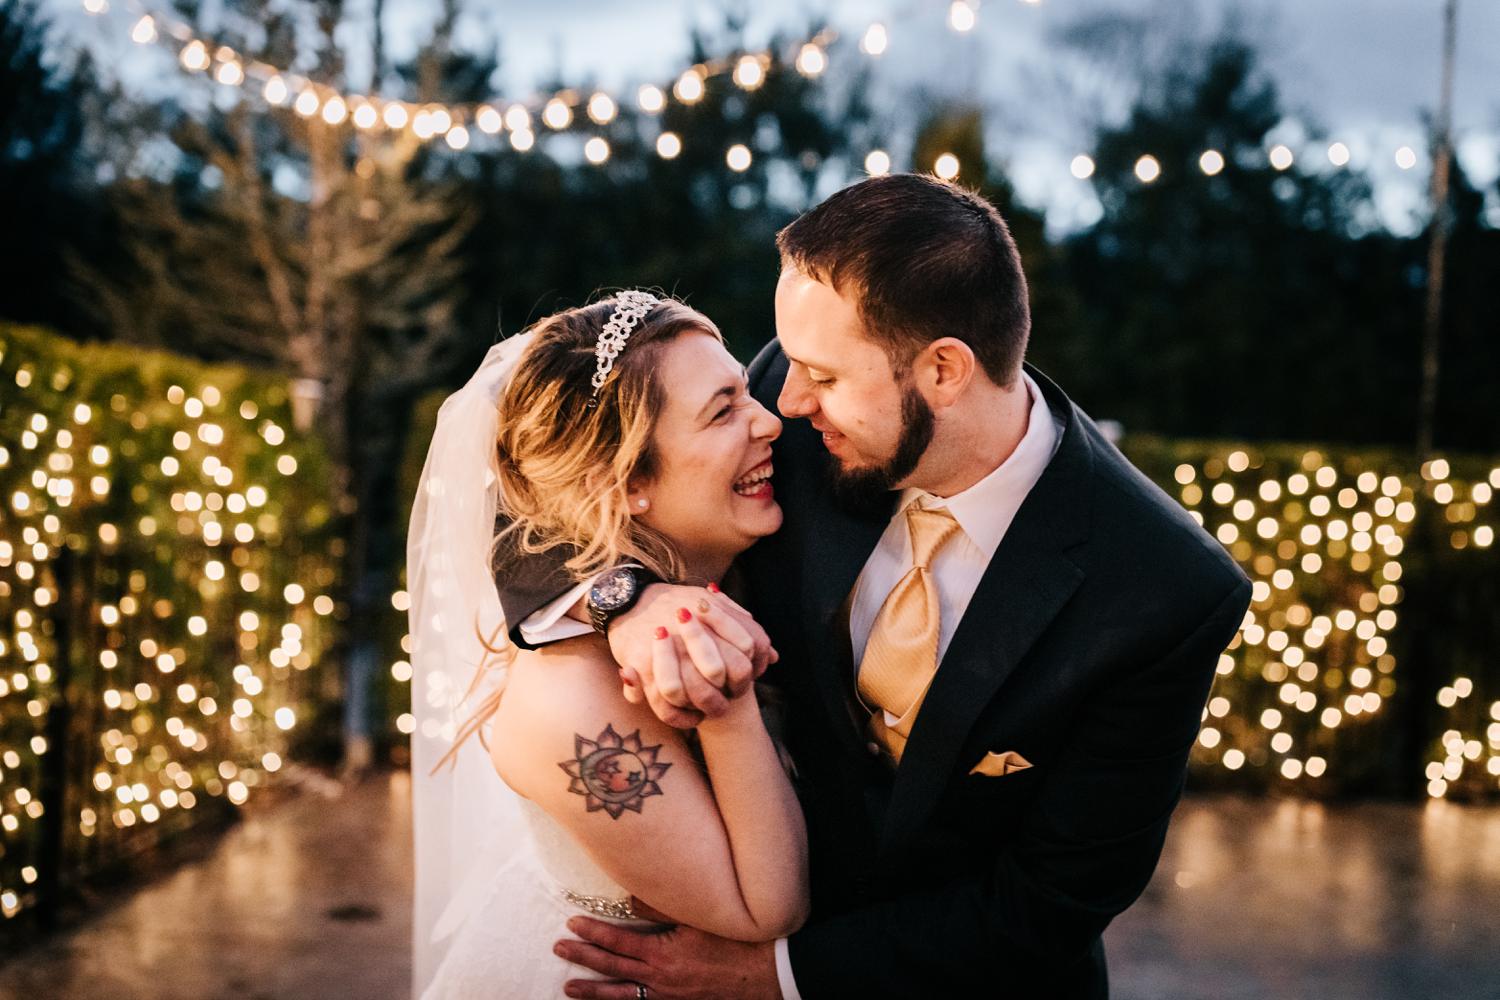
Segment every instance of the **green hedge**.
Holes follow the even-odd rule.
[[[1254,602],[1244,628],[1224,656],[1192,763],[1194,788],[1280,789],[1317,796],[1359,793],[1488,797],[1500,790],[1500,615],[1500,561],[1494,541],[1500,470],[1491,460],[1451,457],[1418,470],[1409,453],[1308,444],[1181,441],[1134,435],[1122,441],[1123,452],[1212,531],[1256,582]],[[415,413],[404,473],[407,492],[414,488],[442,396],[425,399]]]
[[[1352,792],[1401,793],[1424,788],[1432,797],[1491,797],[1500,781],[1500,666],[1493,652],[1500,644],[1500,560],[1494,542],[1500,467],[1476,457],[1437,459],[1419,468],[1406,453],[1312,445],[1185,442],[1141,437],[1123,441],[1124,452],[1213,532],[1255,581],[1255,597],[1244,626],[1223,659],[1193,761],[1199,784],[1291,788],[1322,795]]]
[[[79,878],[136,852],[207,814],[237,805],[266,783],[320,707],[338,698],[338,677],[319,660],[330,640],[336,560],[342,543],[333,536],[325,456],[311,439],[293,433],[285,383],[273,374],[197,364],[177,357],[116,346],[81,345],[39,330],[0,325],[0,911],[7,917],[50,906]]]

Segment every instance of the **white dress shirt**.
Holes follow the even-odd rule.
[[[904,489],[890,522],[861,571],[854,588],[850,616],[850,636],[854,664],[859,664],[881,604],[913,564],[905,511],[908,504],[919,503],[928,508],[947,508],[962,529],[936,552],[930,568],[938,592],[940,608],[939,665],[989,563],[1027,495],[1036,484],[1060,443],[1063,420],[1051,411],[1036,381],[1022,372],[1030,403],[1026,431],[1011,455],[972,487],[945,499],[917,489]],[[538,644],[588,632],[590,628],[565,614],[583,595],[590,584],[585,582],[526,619],[520,630],[529,643]],[[792,971],[787,940],[775,941],[775,963],[783,1000],[801,1000]],[[889,724],[897,721],[887,713]]]

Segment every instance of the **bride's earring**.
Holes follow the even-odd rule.
[[[642,498],[637,501],[637,507],[643,511],[647,509],[649,505],[649,501],[645,498]]]

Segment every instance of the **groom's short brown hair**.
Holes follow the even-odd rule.
[[[854,298],[869,335],[883,346],[899,370],[930,342],[949,335],[967,343],[992,381],[1007,387],[1018,377],[1031,326],[1026,281],[1011,233],[996,208],[976,194],[927,175],[895,174],[870,178],[839,191],[782,229],[776,238],[783,268],[791,267]]]

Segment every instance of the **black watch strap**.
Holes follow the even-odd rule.
[[[595,585],[590,588],[585,604],[591,626],[599,633],[606,634],[611,622],[634,607],[645,588],[652,583],[661,582],[660,578],[644,567],[632,564],[607,571]],[[601,584],[608,587],[613,582],[617,592],[609,594],[605,600],[599,600],[599,591]],[[620,576],[628,576],[630,580],[621,580]]]

